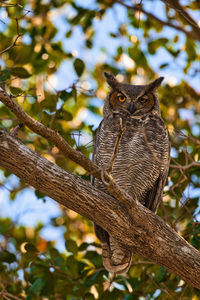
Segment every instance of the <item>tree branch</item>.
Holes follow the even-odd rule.
[[[182,166],[184,165],[181,165],[177,164],[179,165],[170,164],[170,167],[173,168],[184,170],[186,170],[192,167],[199,167],[200,169],[200,163],[198,162],[193,161],[193,162],[187,165]]]
[[[168,6],[169,6],[178,12],[179,14],[186,23],[191,26],[193,30],[196,34],[200,36],[200,28],[196,22],[191,16],[177,0],[161,0]]]
[[[139,203],[133,202],[132,207],[128,209],[111,196],[99,190],[80,178],[65,171],[24,145],[19,141],[3,131],[0,131],[0,165],[9,170],[24,181],[39,190],[59,203],[88,218],[116,237],[123,246],[155,263],[160,264],[170,271],[176,274],[193,286],[200,289],[200,253],[181,237],[159,217]]]
[[[17,35],[15,38],[14,42],[9,46],[5,49],[0,52],[0,56],[1,55],[6,52],[13,48],[13,47],[18,46],[17,42],[18,40],[21,36],[20,32],[19,34],[19,29],[18,18],[16,18],[15,21],[16,21]]]
[[[87,171],[91,174],[95,176],[96,178],[101,179],[101,169],[97,166],[92,163],[90,159],[85,156],[79,151],[77,151],[70,146],[58,132],[51,129],[45,126],[41,123],[37,121],[27,114],[23,110],[17,103],[12,96],[7,94],[5,90],[0,90],[0,101],[12,111],[21,122],[34,132],[40,135],[45,138],[53,144],[62,152],[64,156],[70,159],[76,163],[80,165]]]
[[[111,175],[108,174],[106,170],[100,168],[96,165],[89,159],[83,154],[79,151],[74,150],[63,138],[58,132],[51,129],[45,126],[31,117],[26,113],[22,109],[13,98],[12,96],[7,94],[5,90],[1,89],[0,92],[0,101],[6,105],[19,119],[25,125],[30,129],[36,133],[42,136],[52,143],[62,152],[65,157],[70,159],[81,166],[92,175],[97,178],[107,183],[105,185],[110,194],[114,196],[120,202],[129,207],[134,200],[128,195],[125,196],[123,191],[120,188],[115,182]]]
[[[151,19],[155,20],[157,22],[162,25],[167,26],[184,33],[186,35],[190,38],[200,41],[200,33],[199,35],[200,28],[198,31],[193,29],[192,31],[188,31],[183,28],[182,26],[176,25],[168,21],[164,21],[164,20],[158,18],[158,17],[142,8],[142,6],[140,5],[129,5],[120,0],[115,0],[115,3],[117,3],[127,8],[128,9],[136,12],[137,11],[144,13],[145,15]]]

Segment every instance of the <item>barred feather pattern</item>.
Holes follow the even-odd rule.
[[[115,110],[109,104],[110,95],[109,93],[104,106],[104,117],[97,131],[94,147],[93,159],[96,164],[101,167],[108,168],[110,164],[110,160],[113,154],[115,144],[120,128],[120,118],[124,129],[125,128],[118,147],[118,151],[114,163],[112,171],[112,175],[117,184],[133,198],[138,200],[145,206],[155,212],[161,200],[165,181],[167,175],[169,163],[169,149],[170,151],[168,132],[160,114],[157,97],[154,98],[154,105],[150,111],[146,113],[137,115],[132,115],[126,111],[119,109]],[[119,274],[126,273],[131,266],[132,253],[114,237],[109,235],[103,228],[95,224],[95,232],[102,245],[102,256],[104,267],[110,272]],[[95,179],[93,183],[96,187],[106,192],[106,188],[100,180]],[[130,91],[128,96],[133,95],[129,86]],[[120,90],[124,87],[122,84]]]

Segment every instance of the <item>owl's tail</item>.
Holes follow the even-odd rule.
[[[119,244],[117,240],[110,236],[109,235],[106,231],[96,224],[94,224],[95,232],[102,245],[102,254],[103,264],[106,270],[112,273],[120,274],[125,273],[129,270],[131,264],[132,256],[132,252],[127,250],[120,245]]]
[[[132,252],[124,248],[120,245],[119,245],[118,241],[111,237],[109,237],[109,244],[107,243],[102,243],[102,254],[103,264],[106,270],[113,273],[119,274],[126,273],[129,269],[131,264],[132,258]]]

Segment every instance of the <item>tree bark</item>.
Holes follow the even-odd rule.
[[[4,131],[0,131],[0,166],[10,171],[26,182],[64,206],[73,210],[96,223],[118,239],[121,244],[135,253],[139,254],[160,265],[179,276],[194,287],[200,290],[200,253],[181,237],[159,217],[143,206],[139,203],[133,202],[132,208],[128,209],[111,196],[99,190],[80,178],[65,171],[27,147],[22,143]]]

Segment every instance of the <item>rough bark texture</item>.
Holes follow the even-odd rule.
[[[61,204],[73,210],[95,222],[118,239],[121,244],[136,253],[143,256],[156,263],[163,266],[167,269],[176,274],[193,286],[200,289],[200,253],[181,237],[160,218],[144,207],[139,203],[133,203],[132,208],[127,209],[124,205],[119,203],[116,199],[100,191],[82,179],[63,170],[54,164],[39,155],[5,132],[0,131],[0,166],[9,170],[23,180],[34,187]]]

